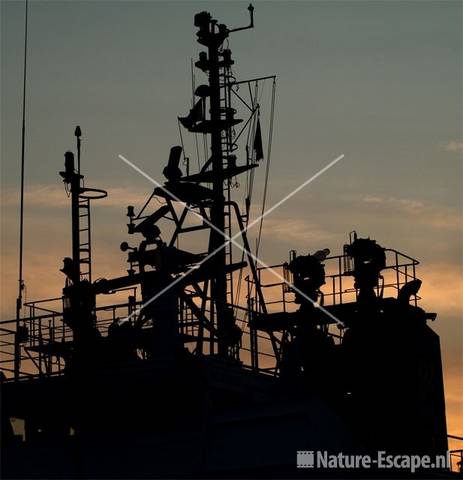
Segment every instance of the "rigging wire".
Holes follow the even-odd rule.
[[[180,138],[182,150],[183,160],[183,165],[187,166],[186,167],[186,175],[189,175],[189,167],[190,169],[189,161],[189,157],[186,156],[185,148],[183,138],[180,122],[179,118],[178,121],[178,127]]]
[[[257,103],[258,97],[258,80],[255,83],[255,89],[253,101],[254,108],[257,113],[254,117],[253,121],[252,134],[251,136],[252,142],[250,145],[251,151],[251,163],[255,163],[255,158],[254,141],[256,132],[257,124],[257,120],[259,116],[259,104]],[[249,190],[250,188],[248,199],[249,197],[249,203],[251,203],[253,187],[254,180],[255,176],[255,172],[251,170],[250,179],[250,185]]]
[[[178,127],[181,144],[182,148],[183,158],[184,162],[186,157],[185,153],[185,149],[184,145],[183,136],[182,134],[180,120],[177,120],[178,124]]]
[[[192,109],[194,106],[194,102],[195,82],[195,78],[193,64],[193,58],[190,58],[191,75],[192,87]],[[200,159],[198,141],[198,134],[199,133],[195,132],[195,138],[196,152],[198,167],[199,171],[201,168]]]
[[[144,211],[155,195],[154,190],[148,199],[143,206],[135,219],[136,220],[140,219]]]
[[[253,141],[257,124],[257,119],[259,115],[259,105],[255,101],[258,97],[258,80],[255,83],[255,96],[253,97],[251,89],[249,85],[249,91],[251,102],[251,114],[246,141],[246,147],[247,163],[253,163],[254,156]],[[247,226],[249,222],[250,210],[255,169],[251,169],[247,174],[246,182],[247,186],[246,201],[246,210],[245,233],[247,233]],[[239,304],[241,293],[241,288],[243,269],[240,269],[239,273],[236,297],[236,303]],[[243,250],[241,257],[241,262],[243,262],[245,257],[245,253]],[[250,151],[252,155],[248,155]]]
[[[203,133],[203,143],[204,159],[204,163],[208,162],[207,161],[207,135]]]
[[[257,103],[259,105],[260,103],[265,90],[266,83],[266,79],[264,79],[262,83],[262,88],[260,93],[259,96]]]
[[[265,208],[268,188],[268,183],[270,166],[272,141],[273,136],[274,114],[275,96],[276,84],[275,79],[273,80],[272,91],[271,109],[270,118],[270,124],[268,145],[267,152],[267,160],[265,178],[264,190],[262,206],[258,237],[256,248],[256,256],[258,256],[261,239]]]
[[[246,139],[246,164],[249,165],[252,161],[252,155],[253,154],[249,155],[250,147],[250,142],[251,134],[253,127],[254,114],[256,113],[255,104],[251,103],[252,107],[251,109],[252,113],[250,119],[251,121],[248,122],[249,126],[248,127]],[[246,197],[250,202],[250,176],[253,170],[251,169],[246,172],[246,182],[247,188],[246,193]]]
[[[198,135],[199,134],[195,133],[195,140],[196,152],[198,167],[199,171],[201,169],[200,158],[199,150]]]

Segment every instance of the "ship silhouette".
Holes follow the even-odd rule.
[[[205,47],[194,65],[208,80],[195,88],[193,105],[177,120],[184,135],[192,134],[207,147],[208,157],[197,170],[181,145],[172,147],[163,171],[164,183],[157,185],[143,206],[127,206],[128,241],[120,243],[128,263],[127,273],[115,278],[92,278],[91,204],[107,196],[105,190],[87,187],[81,169],[81,128],[76,127],[77,155],[68,150],[60,176],[69,197],[72,222],[72,250],[62,265],[64,288],[57,298],[24,303],[20,294],[17,319],[1,321],[2,349],[2,411],[3,475],[7,478],[209,478],[368,477],[381,476],[378,469],[365,472],[297,468],[297,452],[372,454],[381,451],[404,455],[447,455],[447,438],[443,381],[439,338],[429,325],[437,316],[418,307],[420,285],[416,259],[351,232],[340,253],[332,255],[325,245],[308,245],[308,252],[289,252],[289,258],[271,266],[262,265],[248,242],[248,229],[264,220],[251,218],[252,185],[255,171],[269,160],[263,140],[271,139],[276,76],[237,81],[233,73],[234,60],[228,44],[231,34],[254,26],[253,7],[249,5],[250,25],[232,29],[214,19],[208,12],[199,12],[194,19],[199,44]],[[258,91],[264,81],[272,86],[269,127],[264,133]],[[201,233],[205,248],[198,252],[188,250],[189,236]],[[421,477],[448,476],[449,468],[440,467],[420,472]],[[239,181],[248,190],[243,205],[232,199]],[[116,293],[125,300],[117,304],[104,303],[105,296]],[[403,470],[387,470],[387,477],[404,475]],[[237,118],[244,110],[247,118]]]

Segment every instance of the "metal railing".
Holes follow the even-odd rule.
[[[63,373],[65,365],[63,358],[58,352],[73,340],[72,330],[63,322],[63,313],[57,309],[58,302],[62,305],[62,297],[26,303],[28,315],[20,320],[23,334],[20,344],[21,371],[19,376],[20,380],[32,377],[59,375]],[[248,309],[235,304],[236,320],[243,333],[237,348],[237,356],[244,366],[252,367],[252,357],[257,356],[261,360],[262,368],[265,372],[275,371],[275,361],[272,351],[270,339],[263,335],[259,335],[262,347],[259,352],[254,352],[248,322]],[[210,355],[214,353],[214,344],[217,340],[214,335],[205,328],[186,304],[181,304],[179,310],[179,332],[189,350],[198,354]],[[133,301],[101,306],[95,309],[96,326],[102,337],[106,337],[111,324],[132,315],[131,320],[134,324],[137,320],[136,310],[142,303]],[[16,319],[0,321],[0,368],[7,380],[12,378],[14,370]],[[193,291],[187,291],[193,299],[195,296]],[[209,312],[206,308],[203,315],[208,316]]]
[[[453,449],[449,451],[450,468],[452,472],[463,474],[463,449],[461,448],[459,449]],[[463,442],[463,437],[452,435],[447,435],[447,439],[454,440],[461,442]]]
[[[72,330],[63,322],[61,297],[25,303],[28,315],[20,321],[25,333],[20,345],[21,372],[20,379],[36,375],[53,375],[63,373],[65,365],[63,359],[55,350],[72,341]],[[245,278],[248,289],[247,307],[233,305],[236,321],[242,332],[242,337],[236,348],[236,357],[242,364],[256,370],[277,373],[278,356],[279,346],[285,340],[281,334],[267,334],[248,327],[250,318],[264,310],[252,280],[249,276]],[[347,260],[345,255],[328,257],[325,261],[326,283],[322,289],[321,304],[326,305],[335,305],[357,301],[357,292],[351,272],[346,271]],[[416,269],[417,261],[392,249],[386,249],[387,260],[386,267],[382,272],[382,282],[377,288],[378,295],[396,297],[401,287],[411,280],[416,279]],[[179,332],[185,339],[188,348],[198,354],[213,355],[217,339],[214,334],[208,331],[186,304],[179,304]],[[298,306],[294,301],[294,295],[287,283],[283,282],[267,268],[258,268],[257,273],[265,303],[265,309],[269,312],[292,312],[297,310]],[[110,324],[131,314],[142,303],[133,301],[101,306],[95,309],[96,325],[101,335],[106,337]],[[16,320],[0,321],[0,369],[6,377],[11,377],[14,369],[14,351]],[[285,263],[271,266],[291,284],[292,276]],[[336,330],[333,325],[326,327],[326,331],[338,344],[342,337],[342,331]],[[195,302],[195,291],[185,291]],[[415,306],[420,297],[415,296],[412,300]],[[204,308],[204,315],[208,316],[210,312]]]
[[[62,357],[52,352],[51,348],[47,351],[47,347],[58,347],[63,346],[72,341],[73,336],[72,331],[63,321],[63,312],[42,305],[52,302],[62,304],[62,298],[54,298],[25,303],[29,315],[21,319],[21,325],[23,336],[20,342],[20,354],[21,366],[20,378],[29,378],[35,376],[48,376],[62,373],[65,365]],[[13,372],[15,336],[16,336],[16,320],[0,321],[0,369],[8,379]],[[97,317],[97,327],[100,333],[105,336],[111,323],[130,314],[134,303],[122,303],[118,304],[106,305],[94,309]]]
[[[328,257],[324,261],[326,274],[325,283],[320,290],[322,295],[320,301],[321,305],[337,305],[357,301],[358,291],[355,287],[352,272],[346,271],[345,267],[348,263],[346,254]],[[294,302],[294,295],[290,287],[273,273],[270,269],[275,271],[289,283],[293,282],[292,275],[286,263],[269,266],[271,268],[261,267],[257,268],[259,282],[264,293],[265,303],[269,312],[276,311],[283,312],[294,311],[299,307]],[[386,255],[386,267],[382,270],[379,284],[376,290],[377,295],[385,297],[390,296],[396,297],[399,291],[406,283],[416,279],[416,267],[420,262],[393,249],[385,249]],[[249,276],[245,278],[248,286],[248,297],[251,298],[252,311],[260,314],[263,310],[256,292],[254,281]],[[411,300],[416,307],[419,296],[413,296]]]

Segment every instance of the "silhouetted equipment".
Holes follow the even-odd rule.
[[[260,120],[258,120],[256,130],[253,147],[254,147],[255,153],[255,157],[256,161],[262,160],[264,158],[263,149],[262,137],[260,124]]]
[[[195,96],[197,96],[201,98],[204,98],[210,96],[210,87],[207,85],[199,85],[194,92]]]
[[[62,269],[59,270],[66,275],[66,277],[74,283],[78,283],[80,278],[80,276],[79,265],[75,263],[73,259],[69,257],[65,257],[63,260],[63,265]]]
[[[416,296],[421,286],[422,282],[418,279],[415,279],[409,282],[408,282],[400,288],[397,299],[401,304],[408,305],[412,296]]]
[[[124,252],[130,249],[130,248],[127,242],[122,242],[120,245],[120,250]]]
[[[171,148],[170,154],[168,162],[168,165],[164,168],[163,173],[167,180],[172,181],[178,180],[182,177],[182,173],[179,167],[180,157],[181,159],[182,147],[180,146],[176,146]]]
[[[293,249],[287,262],[267,268],[257,267],[247,234],[251,211],[254,176],[263,154],[262,82],[273,80],[267,152],[270,158],[275,76],[238,81],[230,68],[234,64],[228,41],[231,33],[254,27],[253,7],[249,6],[250,26],[230,29],[202,11],[194,17],[198,42],[205,47],[195,65],[208,75],[208,84],[191,88],[196,98],[188,115],[178,119],[182,146],[173,146],[163,173],[167,182],[155,188],[142,207],[127,206],[129,242],[119,243],[128,263],[127,274],[110,278],[92,279],[91,201],[108,195],[104,190],[86,187],[80,169],[80,127],[76,127],[78,168],[72,152],[65,152],[65,169],[60,173],[71,201],[71,254],[63,260],[64,287],[59,298],[25,303],[30,316],[1,323],[2,348],[9,356],[0,369],[14,378],[2,377],[2,422],[20,418],[25,424],[25,442],[8,427],[3,434],[7,477],[83,478],[226,477],[298,477],[294,453],[302,448],[332,452],[374,453],[381,450],[403,454],[439,454],[447,450],[445,412],[439,339],[426,322],[437,317],[418,307],[420,282],[416,276],[417,260],[354,233],[341,255],[331,255],[327,248],[299,256]],[[190,174],[180,125],[203,139],[203,160],[198,154],[198,169]],[[244,209],[233,199],[232,188],[246,175]],[[238,259],[229,239],[238,240],[244,247]],[[245,155],[240,155],[238,139],[245,139]],[[241,127],[236,115],[250,115]],[[117,295],[117,303],[108,304],[107,295]],[[181,170],[181,156],[187,165],[185,176]],[[240,90],[247,83],[249,99]],[[269,174],[267,157],[265,186]]]
[[[204,120],[204,100],[200,99],[190,111],[189,115],[186,117],[178,117],[183,126],[188,129],[193,129],[200,121]]]
[[[224,180],[230,179],[258,166],[255,164],[248,165],[236,166],[224,168],[221,174],[221,178]],[[214,178],[214,173],[211,171],[204,172],[183,177],[182,180],[186,182],[208,183],[212,183]]]
[[[154,240],[160,236],[160,230],[158,226],[153,223],[152,215],[150,216],[134,228],[132,233],[140,232],[146,239],[150,240]],[[156,216],[156,211],[154,217]]]
[[[368,238],[358,238],[354,231],[354,237],[352,242],[344,247],[345,254],[349,257],[353,259],[353,270],[347,273],[352,274],[355,279],[355,286],[359,291],[359,301],[369,302],[373,300],[376,296],[374,290],[378,285],[381,270],[385,268],[386,262],[385,250],[374,241]]]
[[[180,201],[189,204],[199,204],[204,201],[212,201],[214,198],[214,192],[210,189],[193,183],[175,182],[168,182],[162,188],[157,186],[154,190],[155,195],[174,201]]]
[[[295,291],[295,299],[296,303],[311,304],[307,297],[314,302],[317,302],[319,289],[325,282],[325,273],[324,266],[321,262],[326,259],[329,254],[329,249],[318,251],[313,255],[301,256],[295,256],[290,262],[287,269],[293,274]]]
[[[81,136],[82,134],[80,126],[76,126],[75,130],[75,134],[77,141],[77,152],[78,164],[77,171],[80,175],[81,165]]]
[[[170,208],[166,205],[158,209],[135,226],[132,225],[132,227],[129,232],[130,234],[135,233],[142,233],[146,238],[149,234],[151,228],[152,229],[159,220],[163,218],[166,214],[170,212]],[[129,217],[131,218],[135,217],[133,209],[134,207],[129,207]]]

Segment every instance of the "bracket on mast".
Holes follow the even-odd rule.
[[[248,9],[248,10],[250,14],[250,23],[249,25],[245,27],[241,27],[229,30],[228,32],[230,33],[245,30],[250,29],[254,27],[254,8],[252,4],[249,4]]]

